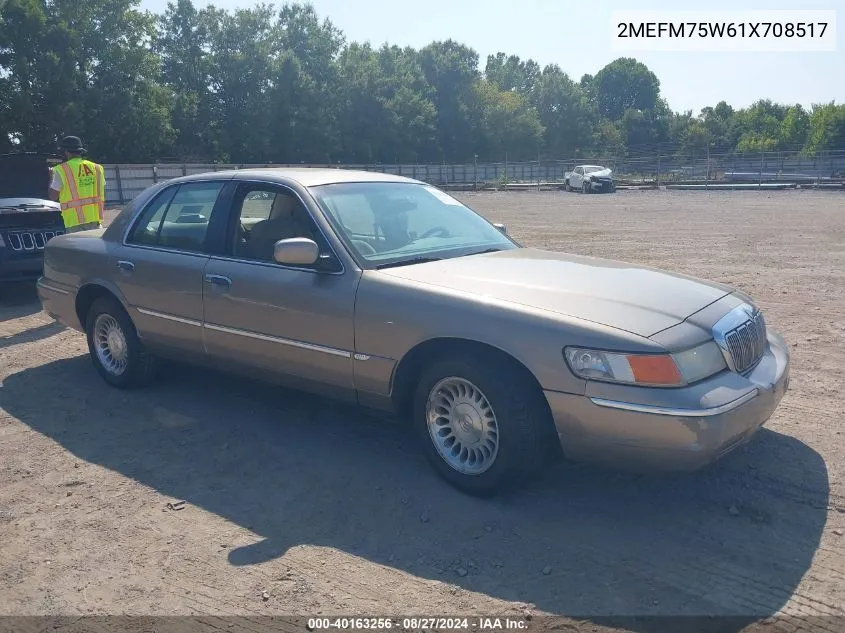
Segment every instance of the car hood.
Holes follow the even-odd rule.
[[[609,169],[604,169],[594,172],[585,175],[585,177],[597,177],[601,178],[606,177],[610,177],[613,171]]]
[[[495,298],[528,307],[595,322],[646,337],[678,324],[691,315],[732,292],[730,287],[659,270],[608,260],[526,248],[518,248],[494,253],[456,258],[426,263],[383,269],[378,273],[413,282],[446,288],[482,297]]]
[[[33,152],[20,152],[0,155],[0,198],[28,198],[49,199],[49,186],[51,178],[51,164],[61,162],[58,158],[48,154]]]

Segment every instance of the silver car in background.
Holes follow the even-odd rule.
[[[696,469],[749,440],[772,414],[788,386],[789,354],[784,339],[769,330],[753,300],[731,287],[640,266],[524,247],[453,197],[427,183],[385,174],[327,169],[264,169],[208,173],[159,183],[141,194],[105,229],[56,237],[48,242],[39,292],[45,310],[63,323],[85,333],[94,367],[109,384],[123,388],[149,383],[158,357],[172,358],[249,375],[401,415],[412,423],[421,447],[436,471],[459,489],[486,495],[538,473],[558,451],[574,459],[649,468]]]
[[[612,170],[603,166],[595,165],[581,165],[574,168],[572,172],[565,172],[565,187],[566,191],[572,191],[576,190],[585,193],[603,193],[614,192],[616,188]]]

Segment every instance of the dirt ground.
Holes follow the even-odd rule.
[[[652,265],[733,284],[757,298],[770,326],[788,338],[794,356],[790,391],[763,431],[751,443],[705,471],[681,475],[637,475],[562,463],[524,492],[488,501],[465,497],[438,480],[402,427],[317,398],[195,370],[171,369],[161,382],[144,391],[125,393],[107,387],[90,365],[83,335],[52,323],[27,286],[0,291],[0,615],[160,614],[257,616],[270,614],[395,616],[488,615],[566,615],[560,629],[583,632],[614,626],[649,633],[661,620],[605,620],[606,616],[690,615],[739,616],[717,621],[732,631],[779,613],[767,631],[795,616],[819,616],[811,626],[833,633],[845,624],[845,195],[804,191],[766,193],[622,191],[600,197],[554,192],[460,194],[463,199],[492,220],[504,222],[523,244]]]

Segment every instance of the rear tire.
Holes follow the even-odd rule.
[[[86,315],[86,330],[89,353],[97,371],[106,382],[115,387],[125,389],[139,387],[150,383],[154,377],[155,362],[145,349],[138,336],[133,322],[120,303],[111,298],[101,297],[94,301]]]
[[[538,474],[553,454],[549,449],[549,441],[558,437],[551,432],[554,427],[541,393],[520,371],[498,362],[466,355],[437,361],[422,371],[412,402],[414,429],[426,458],[442,478],[461,491],[476,496],[487,496],[527,482]]]

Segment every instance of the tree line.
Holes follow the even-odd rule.
[[[348,42],[341,30],[307,3],[265,4],[229,11],[210,6],[198,10],[190,0],[171,1],[162,15],[139,10],[137,0],[9,0],[0,11],[0,130],[0,151],[55,151],[57,138],[69,133],[82,136],[92,157],[101,162],[150,162],[161,159],[247,163],[426,163],[519,160],[597,155],[619,156],[666,151],[689,154],[712,152],[802,151],[807,154],[845,148],[845,105],[830,103],[805,107],[762,100],[738,110],[723,101],[698,113],[672,111],[661,93],[659,79],[637,59],[620,57],[595,73],[573,80],[558,64],[545,65],[504,53],[488,56],[483,67],[475,50],[452,40],[434,42],[422,48]]]

